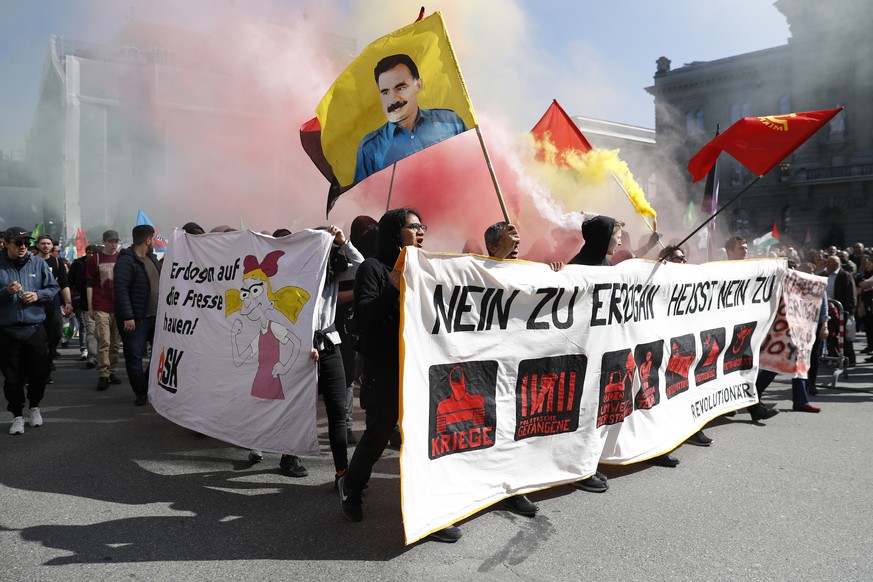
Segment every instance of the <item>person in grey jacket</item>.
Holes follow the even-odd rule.
[[[6,247],[0,255],[0,370],[4,377],[4,395],[13,418],[9,433],[15,435],[24,433],[23,411],[26,399],[30,405],[30,427],[38,427],[44,423],[38,406],[44,394],[49,371],[48,339],[43,323],[45,316],[44,306],[53,301],[60,288],[45,261],[36,259],[27,249],[31,236],[30,232],[20,227],[11,227],[4,232]]]

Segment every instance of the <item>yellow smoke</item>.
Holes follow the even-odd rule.
[[[620,149],[611,150],[595,148],[587,152],[576,150],[559,152],[554,144],[549,140],[547,135],[545,139],[536,141],[535,146],[542,154],[549,165],[558,168],[566,168],[577,188],[568,188],[566,183],[556,188],[554,194],[565,206],[578,207],[586,202],[585,187],[598,187],[611,180],[614,175],[626,192],[634,208],[638,214],[656,219],[657,213],[648,202],[641,187],[636,181],[626,163],[619,158]],[[557,176],[552,176],[551,182],[556,185],[566,181]]]

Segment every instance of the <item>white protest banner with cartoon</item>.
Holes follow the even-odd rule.
[[[163,262],[155,338],[151,359],[149,397],[157,412],[183,427],[244,447],[279,453],[309,454],[318,453],[316,425],[316,366],[311,358],[314,321],[332,237],[326,232],[307,230],[277,239],[246,231],[191,236],[176,228]]]
[[[403,261],[401,373],[403,449],[401,453],[402,505],[407,544],[506,497],[576,480],[594,474],[599,461],[617,464],[637,462],[670,450],[717,416],[758,402],[755,387],[759,348],[774,316],[785,270],[785,261],[770,260],[681,265],[632,260],[611,268],[568,266],[556,273],[543,264],[487,259],[470,255],[433,254],[407,247]]]
[[[815,340],[828,279],[789,269],[785,278],[777,315],[761,348],[760,367],[770,371],[806,377],[810,366],[812,346]]]

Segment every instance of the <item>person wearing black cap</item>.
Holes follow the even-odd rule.
[[[24,433],[23,411],[25,400],[29,401],[30,409],[29,423],[31,427],[41,426],[43,422],[39,407],[44,391],[49,372],[48,339],[43,323],[45,316],[44,305],[52,303],[60,288],[46,263],[35,258],[27,249],[31,236],[30,232],[20,227],[11,227],[4,232],[5,247],[0,255],[0,369],[4,377],[4,395],[8,404],[7,408],[14,416],[9,432],[13,435]]]
[[[110,384],[121,384],[121,380],[116,377],[114,373],[117,365],[119,344],[118,335],[114,312],[114,270],[120,238],[116,230],[106,230],[103,235],[104,251],[94,254],[88,261],[86,267],[87,298],[89,316],[93,321],[98,346],[97,353],[98,391],[106,390]]]

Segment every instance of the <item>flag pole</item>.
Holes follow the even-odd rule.
[[[610,172],[610,174],[615,181],[626,195],[633,207],[633,200],[630,195],[621,182],[615,174],[615,173]],[[642,214],[637,213],[649,229],[651,233],[655,234],[657,233],[656,228],[651,225]],[[662,248],[666,248],[665,246],[659,237],[657,242]]]
[[[395,162],[392,167],[392,173],[390,182],[389,189],[388,197],[386,205],[386,213],[390,208],[390,203],[391,197],[393,190],[393,186],[396,169],[397,162]]]
[[[477,125],[475,129],[480,142],[487,165],[498,199],[504,218],[507,223],[511,223],[509,215],[493,166],[491,159],[484,141],[484,139],[479,126]]]
[[[684,244],[699,231],[713,220],[719,214],[734,202],[762,178],[762,176],[758,176],[743,188],[723,206],[714,213],[680,242],[673,246],[677,248],[682,246]]]

